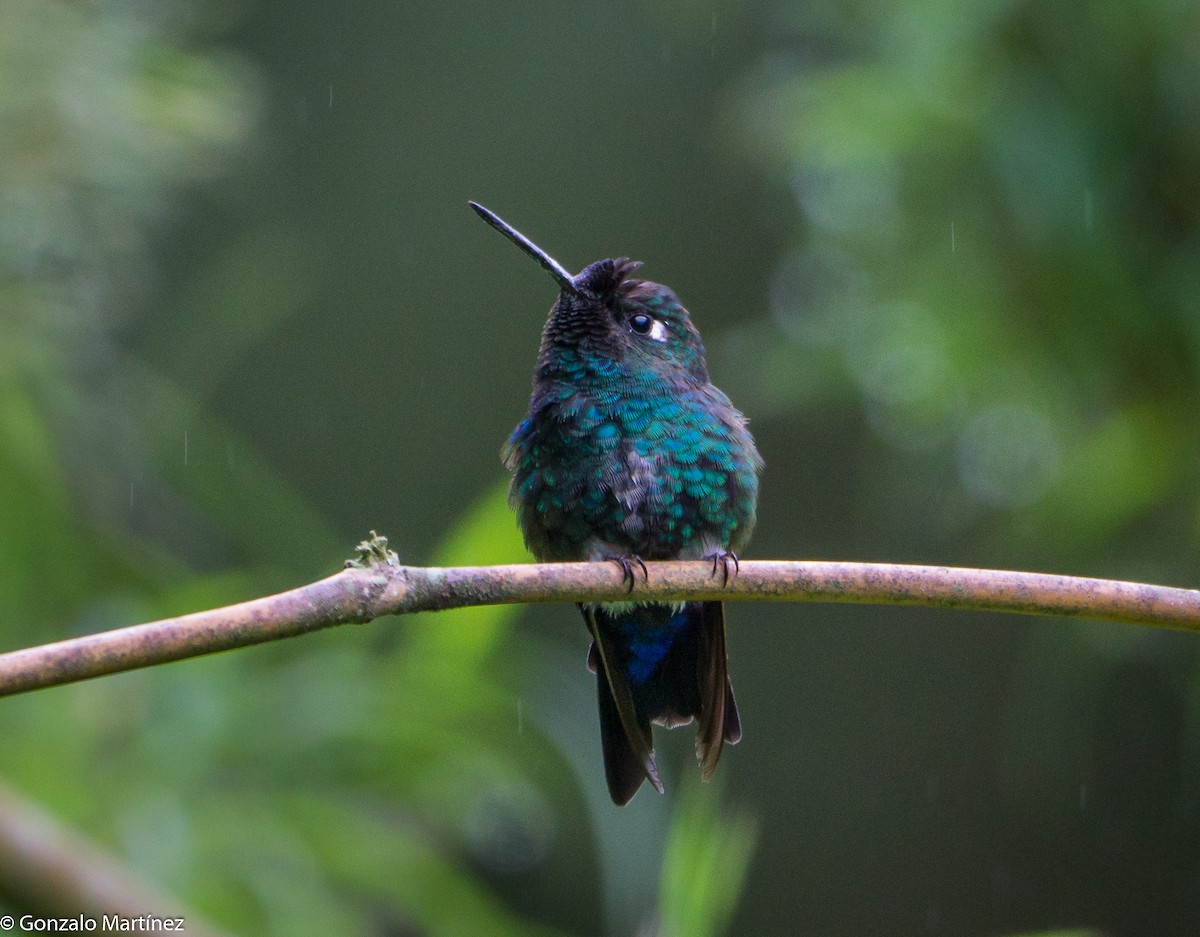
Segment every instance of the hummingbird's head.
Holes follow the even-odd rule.
[[[687,311],[669,287],[632,277],[642,264],[625,258],[600,260],[573,276],[539,247],[481,205],[471,202],[471,206],[489,225],[493,226],[539,263],[560,286],[560,296],[552,308],[543,334],[542,359],[572,348],[613,361],[626,367],[674,373],[702,383],[708,381],[704,347]]]

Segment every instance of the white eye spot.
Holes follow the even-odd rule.
[[[653,340],[664,343],[667,339],[667,330],[665,325],[662,321],[655,319],[652,323],[648,336]]]

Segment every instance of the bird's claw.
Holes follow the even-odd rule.
[[[648,583],[648,570],[645,563],[639,556],[632,554],[606,557],[606,559],[617,564],[621,568],[623,575],[623,582],[626,586],[627,594],[632,592],[636,581],[635,567],[640,568],[644,583]]]
[[[711,554],[712,566],[710,577],[715,578],[717,574],[718,564],[722,569],[722,587],[727,586],[730,578],[729,564],[732,560],[733,567],[733,577],[737,575],[740,570],[739,557],[734,553],[729,551],[721,550]]]

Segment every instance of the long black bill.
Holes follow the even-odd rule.
[[[523,251],[537,261],[555,280],[563,290],[579,296],[581,291],[565,268],[525,236],[488,209],[473,201],[468,201],[471,208],[487,223],[515,244]]]

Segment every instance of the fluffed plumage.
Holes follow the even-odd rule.
[[[668,287],[632,277],[640,265],[625,259],[597,261],[573,278],[546,254],[485,209],[472,204],[482,217],[538,260],[562,287],[544,329],[529,411],[504,445],[503,460],[514,476],[509,494],[527,545],[538,561],[633,560],[724,558],[744,548],[754,524],[761,461],[744,418],[709,380],[703,344],[686,310]],[[609,790],[616,804],[628,803],[645,779],[663,791],[654,757],[651,723],[671,728],[698,721],[696,751],[704,780],[712,775],[725,742],[736,743],[741,735],[740,719],[727,672],[724,612],[721,602],[625,603],[580,606],[593,640],[587,663],[597,676],[602,745]]]

